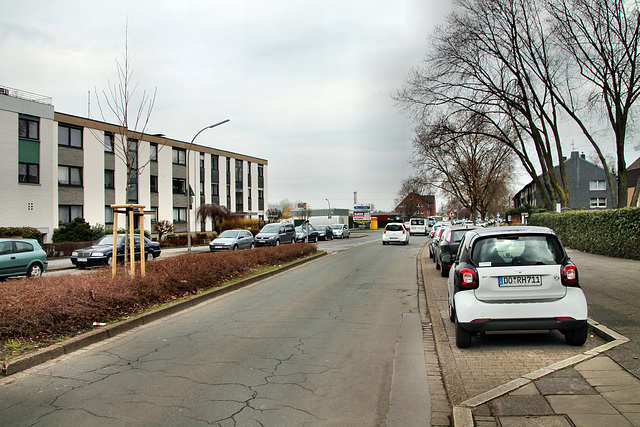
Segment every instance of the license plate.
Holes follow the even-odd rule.
[[[542,286],[542,280],[540,275],[520,275],[518,276],[502,276],[498,277],[498,283],[500,287],[508,287],[531,286]]]
[[[87,258],[77,258],[77,262],[87,262]]]

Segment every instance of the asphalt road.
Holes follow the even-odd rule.
[[[0,381],[0,425],[263,425],[372,425],[430,425],[430,400],[417,302],[416,259],[420,245],[382,246],[377,232],[362,238],[320,244],[330,255],[233,293],[39,366]]]

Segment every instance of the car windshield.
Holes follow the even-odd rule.
[[[337,224],[331,226],[333,227],[331,228],[336,229],[342,229],[343,227],[343,225]]]
[[[415,220],[411,220],[411,225],[424,225],[425,221],[420,219],[413,219]]]
[[[228,230],[224,231],[217,237],[222,238],[237,238],[238,236],[239,231],[235,230]]]
[[[558,240],[550,236],[511,235],[486,238],[478,241],[474,246],[472,254],[472,261],[479,266],[532,265],[557,264],[561,262],[564,255]]]
[[[279,232],[281,225],[279,224],[266,224],[261,230],[262,233],[279,233]]]
[[[105,235],[96,242],[96,245],[113,245],[113,235]],[[122,236],[118,235],[117,240],[118,244],[122,244],[124,241],[124,236]]]
[[[403,226],[399,224],[388,224],[386,228],[387,231],[403,231]]]

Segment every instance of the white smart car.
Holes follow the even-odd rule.
[[[450,321],[455,322],[456,345],[461,348],[470,347],[474,334],[481,331],[530,330],[556,329],[564,334],[569,345],[581,346],[586,342],[588,331],[587,319],[588,315],[587,299],[579,285],[577,268],[570,260],[561,243],[553,231],[547,228],[522,226],[520,227],[480,228],[466,232],[456,255],[451,255],[453,263],[448,278],[448,303]]]

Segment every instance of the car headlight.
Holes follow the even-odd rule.
[[[77,251],[73,251],[71,255],[72,257],[76,257],[78,256],[78,252]]]
[[[104,256],[104,253],[100,252],[95,252],[91,254],[91,257],[100,257]]]

